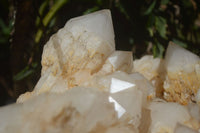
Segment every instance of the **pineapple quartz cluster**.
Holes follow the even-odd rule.
[[[69,20],[64,27],[51,37],[44,47],[42,58],[42,68],[41,77],[32,92],[27,92],[19,97],[16,104],[11,105],[0,108],[0,132],[4,133],[92,133],[200,133],[200,57],[175,44],[170,42],[164,59],[156,58],[149,55],[133,61],[132,52],[115,50],[114,32],[110,10],[103,10]]]

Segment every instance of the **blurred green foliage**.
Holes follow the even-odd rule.
[[[31,1],[34,3],[33,7],[36,13],[33,17],[36,26],[28,30],[33,31],[27,47],[29,44],[32,48],[27,51],[20,51],[23,52],[29,52],[29,61],[24,65],[25,67],[16,74],[12,74],[12,82],[16,82],[25,79],[30,80],[30,77],[39,73],[41,68],[40,64],[42,49],[49,37],[65,24],[70,18],[86,14],[99,10],[107,8],[111,10],[115,32],[116,48],[122,50],[132,50],[134,58],[138,58],[146,54],[152,54],[156,57],[162,57],[170,40],[182,46],[199,55],[200,55],[200,0],[183,0],[179,1],[169,0],[41,0],[2,0],[0,3],[2,10],[0,14],[0,45],[1,51],[0,56],[1,60],[8,60],[10,55],[10,46],[12,42],[8,42],[12,39],[17,24],[13,25],[16,19],[15,13],[19,13],[14,7],[18,6],[20,2],[27,2]],[[19,19],[21,19],[26,22],[26,15]],[[7,66],[8,70],[11,66]],[[24,33],[25,36],[28,33]]]

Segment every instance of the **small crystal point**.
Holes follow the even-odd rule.
[[[106,9],[99,11],[86,15],[78,17],[72,19],[67,22],[64,28],[72,32],[72,33],[76,33],[80,31],[75,32],[77,31],[75,30],[85,30],[92,33],[97,35],[98,36],[102,37],[102,39],[107,41],[109,45],[110,43],[111,45],[112,46],[110,47],[115,48],[114,34],[113,25],[112,21],[111,14],[110,10]]]
[[[176,44],[172,42],[170,42],[168,46],[167,51],[165,57],[165,63],[167,70],[172,72],[176,72],[180,71],[189,72],[193,71],[192,69],[196,63],[200,62],[200,58],[196,55],[189,51]]]
[[[200,65],[200,58],[196,55],[185,49],[171,42],[170,43],[167,49],[167,51],[165,57],[166,77],[163,87],[164,89],[164,98],[169,101],[173,101],[178,102],[185,105],[192,101],[195,101],[196,94],[200,86],[199,78],[200,76],[199,70],[200,70],[198,66]]]

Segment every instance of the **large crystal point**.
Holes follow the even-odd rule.
[[[64,28],[67,30],[68,30],[76,37],[78,37],[83,33],[87,32],[95,34],[95,35],[100,37],[109,44],[109,48],[110,47],[113,49],[115,49],[114,34],[113,25],[110,11],[108,10],[100,10],[102,11],[97,11],[97,12],[75,18],[72,19],[67,22]]]
[[[70,88],[77,86],[83,82],[91,78],[94,73],[97,73],[102,66],[106,59],[115,49],[114,34],[110,10],[102,10],[97,12],[87,15],[71,19],[66,24],[64,28],[60,29],[57,33],[53,35],[44,47],[42,58],[42,72],[41,77],[36,86],[33,93],[27,93],[19,98],[17,102],[23,101],[33,95],[37,95],[46,91],[61,92],[65,91]]]
[[[173,101],[178,102],[182,104],[186,104],[190,101],[195,101],[195,96],[197,92],[200,87],[200,62],[200,58],[196,55],[177,45],[171,42],[168,47],[167,50],[165,58],[166,72],[167,73],[165,82],[164,83],[164,87],[165,91],[164,94],[164,98],[169,101]]]
[[[55,76],[60,75],[67,79],[69,88],[77,86],[76,80],[73,75],[76,73],[82,73],[82,71],[87,71],[88,74],[92,74],[96,72],[100,68],[107,57],[115,50],[114,35],[110,11],[104,10],[98,12],[72,19],[66,24],[64,28],[60,29],[47,43],[44,48],[44,51],[42,57],[42,75],[46,73],[50,69],[50,73],[53,73]],[[42,89],[39,84],[39,87],[36,86],[36,90],[38,88]]]

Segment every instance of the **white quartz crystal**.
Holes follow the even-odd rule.
[[[34,92],[25,94],[21,96],[18,100],[19,103],[27,99],[31,96],[40,94],[47,91],[59,92],[59,93],[67,90],[70,88],[77,86],[83,82],[89,80],[93,74],[98,72],[109,55],[113,53],[115,49],[114,34],[110,10],[103,10],[87,15],[71,19],[66,24],[66,25],[50,38],[50,39],[44,47],[42,58],[42,70],[41,77],[34,89]],[[114,57],[120,55],[132,59],[130,53],[122,52],[118,52],[113,55]],[[116,68],[116,69],[125,68],[127,70],[131,68],[123,67],[123,63],[119,64],[113,62]],[[130,63],[126,65],[131,65]],[[124,62],[124,60],[121,61]]]
[[[190,116],[188,111],[187,108],[176,103],[157,102],[156,102],[152,102],[150,106],[152,122],[150,128],[150,132],[153,133],[174,133],[174,130],[176,126],[176,124],[180,123],[183,124],[190,120],[191,116]]]
[[[193,72],[196,64],[199,63],[200,59],[198,56],[187,50],[177,45],[172,42],[170,42],[168,47],[167,50],[165,57],[165,62],[167,71],[174,72],[183,71],[189,73]]]
[[[199,57],[184,49],[176,45],[171,43],[168,48],[166,54],[165,59],[153,58],[153,56],[145,56],[140,59],[133,61],[131,52],[115,50],[114,34],[110,10],[102,10],[97,12],[72,19],[68,21],[64,27],[51,37],[44,47],[42,58],[42,70],[40,79],[32,92],[27,92],[19,97],[16,104],[14,104],[0,108],[0,133],[197,133],[200,129],[200,66]]]
[[[198,131],[193,130],[187,127],[180,124],[177,124],[175,131],[175,133],[198,133]]]
[[[128,119],[130,120],[130,124],[135,125],[133,126],[138,127],[140,123],[142,107],[146,105],[148,101],[148,97],[150,102],[150,97],[154,99],[155,93],[154,89],[153,87],[149,81],[148,81],[143,77],[139,74],[132,74],[130,75],[126,73],[118,71],[106,76],[99,76],[90,81],[85,83],[85,86],[95,88],[108,93],[110,94],[109,101],[114,103],[116,111],[117,111],[119,119]],[[143,85],[140,85],[140,81],[141,83],[143,80]],[[132,106],[129,105],[134,105]]]
[[[143,97],[142,101],[143,105],[146,105],[148,101],[150,101],[155,98],[155,89],[151,83],[151,82],[147,80],[144,76],[138,73],[127,74],[127,73],[119,71],[118,71],[111,74],[104,76],[97,76],[87,82],[82,86],[87,87],[91,87],[99,89],[103,91],[113,93],[118,92],[122,92],[128,89],[132,89],[133,88],[141,93],[142,93]],[[131,94],[130,96],[135,98],[138,99],[137,101],[139,102],[139,95],[137,96],[131,96],[135,94]]]
[[[133,63],[134,66],[132,72],[138,72],[142,74],[146,78],[150,81],[151,81],[154,86],[156,89],[156,94],[159,98],[160,97],[162,96],[163,88],[164,73],[163,64],[163,60],[159,58],[155,58],[151,55],[146,55],[144,56],[140,59],[134,60]]]
[[[160,58],[155,58],[151,55],[148,55],[144,56],[140,59],[135,60],[133,63],[134,65],[133,72],[138,72],[143,74],[148,80],[152,80],[156,77],[159,76],[159,68],[161,60]]]
[[[197,92],[195,99],[196,98],[197,105],[198,104],[200,107],[200,87]]]
[[[200,87],[200,78],[199,80],[200,75],[199,68],[200,62],[200,58],[196,55],[185,49],[171,42],[168,47],[167,50],[165,57],[166,77],[166,79],[163,86],[165,91],[164,94],[164,98],[169,101],[173,101],[178,102],[182,104],[188,104],[189,101],[195,101],[195,96],[197,92]]]
[[[131,119],[124,119],[119,122],[117,113],[114,107],[114,103],[109,101],[109,95],[105,93],[92,89],[80,88],[73,88],[73,89],[61,94],[51,93],[45,93],[26,102],[22,104],[14,104],[0,109],[0,132],[3,133],[63,133],[67,132],[72,133],[87,133],[91,132],[98,133],[96,132],[107,133],[122,133],[122,131],[134,132],[134,125],[128,124]],[[119,128],[121,130],[115,130]]]
[[[110,74],[116,71],[123,71],[128,73],[132,73],[131,72],[133,68],[133,63],[132,52],[122,51],[116,51],[112,53],[107,59],[105,63],[101,69],[97,74],[99,75],[103,75]]]
[[[38,83],[35,89],[46,90],[50,89],[56,82],[57,76],[62,76],[66,81],[67,79],[68,84],[67,89],[76,86],[78,84],[74,75],[83,73],[83,71],[87,71],[88,75],[92,75],[94,73],[99,70],[108,56],[115,50],[114,36],[112,22],[111,18],[110,11],[106,10],[103,10],[98,12],[76,18],[72,19],[66,23],[65,27],[61,29],[54,35],[50,39],[44,47],[44,51],[42,55],[42,76],[47,74],[46,73],[50,74],[54,80],[51,81],[51,84],[48,83],[48,79],[44,81]],[[89,76],[86,76],[85,79]]]

